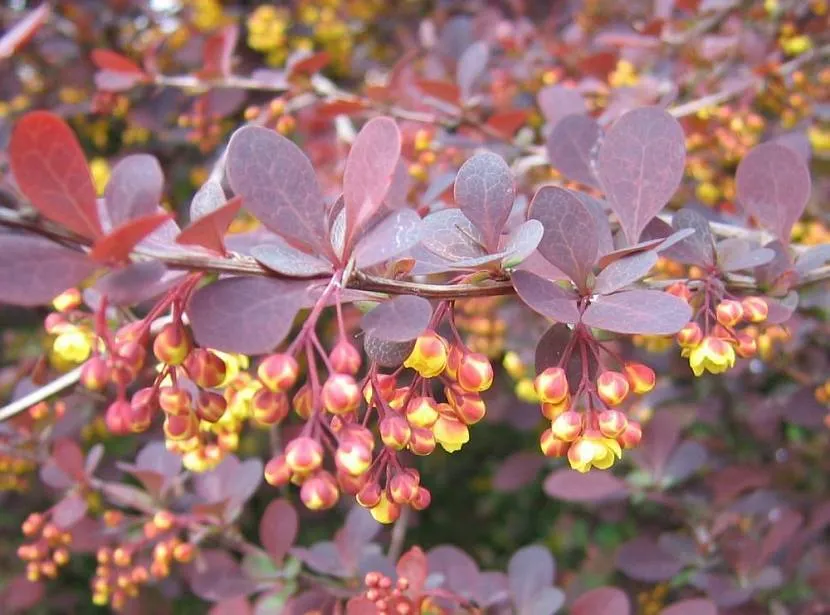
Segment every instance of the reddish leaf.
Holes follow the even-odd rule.
[[[402,254],[419,243],[421,239],[421,231],[423,224],[419,215],[410,209],[400,209],[393,212],[370,229],[358,240],[354,253],[355,262],[358,267],[365,268],[382,263]]]
[[[598,123],[591,117],[584,115],[569,115],[559,120],[546,139],[546,145],[549,159],[551,164],[567,177],[588,186],[600,187],[594,170],[595,166],[596,148],[602,136],[602,131]]]
[[[512,208],[515,195],[513,177],[507,164],[499,155],[489,152],[473,155],[462,165],[455,180],[454,195],[456,203],[463,213],[479,230],[484,240],[485,248],[492,252],[498,248],[499,238]]]
[[[40,27],[48,20],[50,13],[50,6],[48,2],[43,2],[40,6],[32,11],[8,30],[0,39],[0,61],[10,57],[31,38]]]
[[[647,107],[626,112],[613,126],[603,141],[598,158],[598,173],[612,208],[619,219],[629,243],[636,243],[648,222],[664,207],[678,187],[683,175],[685,160],[685,139],[683,131],[678,121],[662,108]]]
[[[242,206],[242,198],[238,196],[231,199],[223,205],[195,220],[177,236],[176,243],[187,245],[198,245],[219,253],[223,255],[227,253],[224,243],[224,235]]]
[[[350,598],[346,604],[346,615],[375,615],[379,613],[375,603],[363,597],[357,597],[353,598]]]
[[[84,253],[67,248],[48,239],[23,233],[8,233],[0,232],[0,303],[28,306],[47,304],[64,290],[75,286],[92,273],[96,266]]]
[[[569,469],[561,469],[553,472],[544,480],[543,489],[550,498],[574,502],[595,502],[611,498],[615,499],[628,494],[628,488],[625,482],[608,472],[594,471],[585,474]]]
[[[45,111],[32,111],[23,116],[14,127],[8,149],[11,168],[20,189],[43,216],[87,238],[94,239],[102,235],[101,223],[98,217],[96,192],[85,157],[78,141],[71,129],[60,117]]]
[[[137,64],[127,57],[116,52],[106,49],[99,48],[92,50],[90,55],[92,62],[98,69],[142,77],[146,77],[145,71]]]
[[[115,165],[105,189],[104,198],[111,228],[116,227],[134,219],[157,213],[161,201],[164,179],[163,173],[158,161],[154,156],[145,154],[134,154],[124,158]]]
[[[60,529],[68,529],[82,519],[86,513],[87,509],[87,501],[77,493],[73,493],[68,495],[58,502],[52,510],[52,520]]]
[[[325,51],[311,53],[311,52],[299,54],[289,59],[287,63],[287,69],[289,76],[302,74],[307,75],[313,75],[321,70],[330,63],[331,57],[329,53]]]
[[[287,335],[302,304],[305,285],[299,282],[259,278],[236,277],[220,280],[199,290],[193,295],[187,311],[191,321],[195,337],[200,346],[252,355],[263,354],[273,350]]]
[[[399,577],[407,579],[409,583],[410,590],[413,595],[420,595],[426,581],[428,573],[428,563],[426,555],[418,546],[412,548],[401,556],[396,565],[396,571]]]
[[[172,219],[171,213],[156,213],[136,218],[119,226],[107,235],[96,241],[89,255],[92,260],[102,263],[113,262],[122,262],[128,259],[130,254],[137,244],[148,236],[165,222]]]
[[[535,453],[520,451],[508,456],[498,467],[492,479],[492,486],[494,490],[502,492],[512,492],[520,489],[534,480],[544,465],[544,457]]]
[[[692,312],[690,306],[682,299],[661,291],[649,290],[631,290],[610,295],[602,296],[590,304],[583,314],[582,322],[588,326],[624,334],[669,335],[676,333],[689,322]]]
[[[555,562],[549,550],[541,545],[528,545],[515,552],[508,563],[509,588],[519,612],[527,612],[535,596],[544,589],[551,586],[554,580],[555,570]]]
[[[360,506],[353,506],[348,513],[344,525],[334,534],[334,542],[340,560],[347,570],[356,572],[366,548],[378,534],[382,527],[371,515],[366,509]]]
[[[472,557],[457,547],[445,545],[432,548],[427,554],[430,574],[438,573],[444,575],[444,582],[441,587],[468,598],[475,598],[480,590],[480,577],[478,567]]]
[[[556,126],[567,116],[574,115],[584,116],[587,110],[584,98],[576,89],[558,85],[551,85],[541,89],[537,95],[537,103],[551,130]]]
[[[627,542],[621,546],[616,555],[616,567],[629,577],[638,581],[654,583],[666,581],[672,578],[682,570],[683,563],[665,551],[654,541],[646,537],[637,537]]]
[[[513,272],[512,283],[520,298],[534,311],[555,321],[571,324],[579,322],[580,314],[577,305],[575,293],[565,289],[553,282],[542,278],[532,273],[522,270]]]
[[[298,533],[299,521],[297,512],[288,500],[282,499],[275,499],[267,506],[260,520],[259,529],[259,538],[264,548],[277,564],[281,563],[283,559],[293,545]]]
[[[603,587],[591,590],[577,598],[571,606],[570,615],[630,615],[631,611],[629,600],[623,591],[614,587]]]
[[[476,41],[466,48],[459,59],[456,72],[456,79],[458,86],[461,100],[468,100],[471,96],[473,87],[485,69],[489,58],[489,47],[485,41]]]
[[[255,588],[253,581],[247,579],[238,563],[225,551],[217,549],[207,550],[201,551],[192,565],[192,572],[189,579],[193,593],[204,600],[212,602],[220,602],[245,596],[253,592]]]
[[[55,442],[52,452],[52,460],[69,476],[76,481],[84,478],[85,474],[85,461],[83,452],[78,445],[72,440],[64,438]]]
[[[235,24],[230,24],[206,39],[203,50],[203,68],[200,75],[207,78],[226,77],[232,73],[232,58],[239,34],[239,27]]]
[[[401,136],[395,121],[386,117],[377,117],[366,123],[356,138],[347,158],[343,179],[343,193],[346,215],[346,239],[345,244],[348,250],[355,235],[362,227],[378,210],[388,189],[401,152]]]
[[[321,103],[316,109],[318,115],[329,118],[339,115],[354,115],[366,111],[368,107],[363,101],[357,100],[344,100],[337,100]]]
[[[495,113],[488,118],[486,125],[491,129],[499,133],[506,139],[512,139],[516,133],[525,123],[529,116],[529,112],[522,109],[514,109]]]
[[[459,89],[455,84],[444,81],[430,80],[419,80],[417,83],[418,86],[426,95],[457,106],[460,100],[461,94]]]
[[[809,170],[803,158],[793,150],[786,146],[775,142],[768,142],[755,147],[743,158],[738,166],[735,178],[737,200],[758,222],[776,234],[781,241],[788,243],[793,224],[801,217],[810,195],[811,183]]]
[[[585,290],[588,276],[591,272],[598,253],[598,236],[594,217],[576,196],[564,189],[553,186],[543,186],[536,192],[529,206],[528,217],[539,220],[544,226],[545,233],[538,249],[541,254],[555,266],[567,274],[578,287]]]
[[[0,610],[5,613],[11,614],[21,612],[31,612],[42,599],[44,595],[44,587],[43,583],[30,581],[22,574],[11,579],[0,592]]]
[[[409,295],[402,295],[382,303],[364,315],[361,324],[362,329],[368,334],[381,340],[395,342],[406,342],[414,339],[424,331],[428,325],[432,314],[432,306],[428,300],[420,297]]]
[[[660,611],[660,615],[718,615],[718,610],[716,604],[707,599],[687,599],[673,604]]]
[[[667,411],[656,413],[654,417],[646,424],[642,444],[636,451],[632,451],[632,458],[636,459],[638,463],[648,469],[649,473],[656,477],[662,477],[664,468],[670,457],[677,447],[680,436],[681,427],[677,414]]]
[[[207,615],[249,615],[253,612],[250,604],[244,596],[227,599],[217,603],[207,612]]]
[[[227,172],[228,180],[234,192],[242,197],[246,207],[269,229],[294,242],[313,247],[321,254],[332,255],[325,215],[325,203],[314,170],[305,154],[291,141],[272,130],[256,126],[247,126],[238,130],[231,138],[227,152]]]
[[[657,252],[652,250],[643,252],[615,260],[606,267],[597,275],[593,290],[597,294],[610,294],[646,276],[653,267],[657,264],[658,258]]]

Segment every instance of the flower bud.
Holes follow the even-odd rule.
[[[629,449],[637,447],[642,437],[642,428],[639,422],[629,420],[624,431],[616,439],[623,448]]]
[[[757,343],[755,338],[748,334],[743,332],[739,332],[736,337],[737,339],[737,345],[735,349],[738,356],[745,358],[749,358],[755,355],[757,351]]]
[[[690,322],[681,329],[676,335],[677,343],[683,348],[693,348],[700,344],[703,338],[703,334],[699,325],[695,322]]]
[[[209,391],[201,391],[197,399],[196,406],[196,412],[199,419],[210,423],[214,423],[220,420],[226,411],[227,403],[225,399],[221,394]]]
[[[119,370],[119,377],[122,378],[123,384],[128,384],[130,380],[136,377],[144,365],[146,357],[146,352],[143,346],[134,341],[125,341],[117,345],[113,359],[113,364],[111,367]]]
[[[641,363],[625,363],[624,371],[630,385],[631,390],[636,394],[644,394],[649,392],[654,389],[656,382],[656,376],[654,371],[649,367]]]
[[[185,416],[190,414],[192,406],[192,398],[189,392],[185,390],[171,386],[165,386],[159,388],[158,403],[162,410],[170,415],[181,415]]]
[[[224,360],[214,353],[206,349],[200,348],[196,348],[190,352],[185,362],[185,366],[188,374],[195,384],[202,388],[215,388],[220,386],[225,380],[227,373],[227,366]]]
[[[396,388],[396,376],[389,374],[378,374],[372,379],[368,380],[364,386],[363,392],[364,398],[367,403],[371,403],[373,396],[373,385],[378,388],[381,398],[388,402],[394,396]]]
[[[419,396],[411,399],[407,405],[406,410],[406,420],[414,427],[431,427],[438,418],[438,412],[436,403],[432,398]]]
[[[321,395],[323,404],[326,410],[331,413],[337,415],[345,414],[353,411],[357,409],[360,403],[360,389],[353,376],[348,374],[334,373],[329,376],[323,386]]]
[[[449,350],[446,340],[434,331],[429,330],[418,337],[410,354],[404,362],[404,366],[413,369],[425,378],[432,378],[439,375],[446,368]]]
[[[368,474],[365,472],[358,475],[352,475],[338,468],[336,475],[336,480],[339,487],[342,492],[355,497],[368,481]]]
[[[80,382],[85,388],[91,391],[102,391],[107,385],[110,379],[111,371],[105,360],[99,356],[93,356],[85,362],[81,369]]]
[[[443,447],[446,452],[455,452],[461,449],[463,445],[469,441],[469,430],[466,424],[460,421],[455,415],[448,412],[439,413],[439,417],[432,429],[436,441]]]
[[[177,415],[170,414],[166,416],[163,427],[165,435],[168,439],[175,441],[180,441],[190,439],[198,434],[199,422],[194,412],[188,412],[187,414]]]
[[[412,429],[405,419],[399,415],[395,414],[388,414],[380,421],[379,428],[382,441],[387,446],[395,450],[402,450],[409,444],[412,432]]]
[[[452,401],[454,402],[448,410],[453,410],[458,419],[467,425],[472,425],[477,423],[486,415],[486,405],[482,398],[476,393],[459,394],[457,391],[452,395]],[[439,405],[439,410],[441,409],[441,405]]]
[[[600,398],[605,403],[610,406],[615,406],[620,404],[628,394],[629,390],[629,383],[625,376],[619,372],[607,370],[601,373],[597,379],[597,392]]]
[[[561,457],[567,454],[570,443],[555,437],[551,429],[545,429],[540,437],[540,447],[544,455],[548,457]]]
[[[716,308],[716,317],[718,322],[725,327],[733,327],[740,323],[744,316],[744,313],[741,302],[727,299],[720,302]]]
[[[436,449],[436,439],[432,430],[427,428],[413,427],[411,433],[409,444],[409,450],[414,454],[420,456],[425,456],[430,454]]]
[[[458,375],[458,370],[465,353],[463,348],[459,344],[454,344],[450,346],[447,358],[447,363],[445,373],[451,380],[456,380]]]
[[[267,389],[261,389],[254,394],[251,400],[251,407],[254,421],[263,426],[268,426],[278,424],[286,418],[289,412],[289,401],[286,393],[282,392],[273,392]]]
[[[193,346],[189,334],[182,324],[178,322],[166,324],[156,337],[153,344],[153,352],[158,361],[170,365],[180,365],[185,361]]]
[[[328,358],[332,368],[335,372],[348,374],[354,376],[357,374],[361,366],[361,354],[354,345],[345,339],[340,339],[331,351]]]
[[[431,494],[429,490],[423,487],[419,486],[416,494],[410,501],[410,506],[415,510],[421,511],[429,507],[431,500]]]
[[[337,502],[339,498],[339,490],[336,482],[333,476],[328,472],[323,470],[317,472],[306,480],[302,485],[300,492],[300,497],[306,507],[312,510],[324,510],[332,508]]]
[[[292,470],[288,463],[285,455],[279,455],[271,458],[266,465],[264,469],[264,477],[268,484],[277,487],[287,485],[291,478]]]
[[[157,408],[157,401],[155,395],[155,391],[150,387],[139,389],[132,397],[130,404],[130,410],[126,416],[127,423],[130,430],[135,433],[139,433],[148,429]]]
[[[519,380],[525,376],[526,368],[519,354],[513,351],[508,351],[504,356],[502,363],[503,366],[508,375],[515,380]]]
[[[463,391],[477,393],[489,389],[493,381],[493,368],[486,356],[480,353],[464,353],[459,363],[456,378],[458,385]]]
[[[364,442],[356,438],[348,438],[340,441],[335,454],[335,462],[338,468],[350,475],[357,476],[366,472],[370,466],[372,461],[372,451]]]
[[[380,486],[375,480],[371,482],[367,482],[361,489],[356,496],[356,500],[359,505],[365,508],[372,508],[378,505],[382,496],[382,490]]]
[[[599,431],[606,437],[611,438],[615,438],[624,432],[628,422],[626,416],[621,412],[617,410],[604,410],[598,414]]]
[[[52,306],[59,312],[67,312],[76,309],[82,305],[82,296],[78,288],[70,288],[60,294],[52,300]]]
[[[259,365],[257,371],[257,375],[260,381],[270,390],[274,392],[283,392],[288,390],[293,387],[297,380],[299,372],[299,368],[295,359],[290,355],[283,353],[268,355]]]
[[[407,504],[417,495],[419,484],[417,480],[411,475],[405,472],[398,472],[391,480],[389,484],[389,494],[393,502],[400,504]]]
[[[748,322],[755,323],[759,323],[765,321],[767,318],[769,309],[766,300],[761,297],[753,296],[745,297],[741,302],[742,307],[744,312],[744,316]]]
[[[547,419],[551,421],[555,420],[558,416],[570,408],[572,399],[569,393],[560,403],[551,403],[543,402],[541,405],[541,414]]]
[[[397,520],[400,514],[400,506],[389,499],[385,492],[383,492],[378,502],[374,507],[370,508],[370,512],[373,518],[378,522],[384,524],[390,524]]]
[[[560,440],[567,442],[571,442],[577,439],[582,432],[583,428],[583,418],[580,413],[572,410],[568,410],[559,415],[552,423],[551,428],[553,436]]]
[[[287,463],[294,473],[307,474],[317,469],[321,466],[323,459],[323,450],[321,445],[318,441],[306,436],[301,436],[288,443],[285,454]]]
[[[683,300],[688,303],[691,300],[692,296],[691,290],[689,288],[686,283],[680,282],[675,282],[666,288],[665,292],[669,294],[673,295]]]
[[[303,419],[307,420],[311,417],[313,397],[311,389],[308,384],[303,384],[296,392],[292,400],[292,405],[295,413]]]
[[[366,427],[358,423],[346,423],[338,432],[338,436],[340,440],[351,439],[355,439],[363,443],[370,451],[374,450],[375,444],[374,435],[372,431]],[[333,417],[332,421],[333,423],[336,417]]]
[[[534,381],[534,387],[541,402],[546,403],[559,404],[568,397],[569,389],[565,370],[560,367],[549,367],[539,374]]]
[[[129,433],[129,427],[128,418],[130,411],[130,404],[125,400],[117,400],[108,406],[105,415],[105,421],[108,431],[115,435],[124,435]]]

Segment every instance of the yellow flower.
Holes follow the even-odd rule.
[[[447,414],[441,414],[433,426],[433,432],[436,440],[446,451],[451,453],[460,450],[464,444],[468,442],[470,438],[468,426],[454,417]]]
[[[53,344],[53,351],[56,357],[65,362],[77,364],[86,360],[90,355],[92,348],[92,343],[88,333],[77,327],[70,327],[57,336]]]
[[[404,362],[404,366],[416,370],[423,378],[433,378],[443,372],[447,365],[448,353],[448,344],[442,337],[433,331],[428,331],[417,338],[414,348]]]
[[[584,473],[595,467],[599,469],[608,469],[614,464],[615,460],[621,458],[621,446],[616,440],[596,435],[586,435],[572,444],[568,451],[568,460],[571,468],[579,472]]]
[[[704,371],[708,371],[714,374],[721,373],[734,366],[736,358],[735,352],[733,346],[726,341],[712,336],[708,336],[703,339],[701,343],[690,351],[689,356],[690,365],[695,375],[698,376],[702,375]]]
[[[109,164],[105,158],[97,157],[91,160],[89,165],[95,187],[99,196],[103,195],[106,186],[109,180],[110,174],[111,172]]]

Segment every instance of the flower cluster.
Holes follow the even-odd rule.
[[[43,579],[53,579],[57,577],[60,568],[66,565],[70,559],[69,547],[73,541],[70,533],[61,529],[51,520],[49,513],[31,513],[22,524],[23,535],[30,541],[18,547],[17,554],[20,559],[26,562],[26,577],[33,582]]]

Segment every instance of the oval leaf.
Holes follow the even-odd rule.
[[[241,195],[247,208],[269,229],[287,238],[315,248],[322,253],[331,254],[325,215],[325,202],[312,165],[303,152],[291,141],[272,130],[256,126],[247,126],[238,130],[230,140],[227,152],[227,172],[229,183],[235,194]]]
[[[560,469],[550,474],[543,483],[543,490],[549,497],[565,501],[586,503],[599,501],[611,498],[618,498],[627,494],[628,490],[626,483],[609,472],[601,472],[595,471],[585,474],[569,469]]]
[[[332,273],[332,268],[331,264],[295,248],[277,237],[272,237],[268,243],[253,247],[250,254],[264,266],[281,274],[292,277],[313,277]]]
[[[657,107],[646,107],[627,112],[615,123],[605,138],[600,150],[598,160],[598,173],[612,209],[619,219],[629,243],[636,243],[646,225],[666,204],[677,189],[683,176],[685,160],[685,137],[679,122],[665,110]]]
[[[672,216],[671,226],[676,230],[687,229],[694,229],[694,233],[665,251],[665,255],[669,258],[685,264],[692,264],[707,267],[714,265],[715,259],[715,243],[708,220],[701,214],[689,208],[683,208]]]
[[[654,583],[670,580],[683,569],[683,563],[665,551],[654,541],[646,537],[637,537],[624,544],[617,552],[616,561],[617,568],[629,577],[639,581]]]
[[[343,194],[346,211],[346,246],[350,243],[351,239],[364,223],[368,221],[380,206],[388,189],[401,152],[401,135],[395,121],[387,117],[378,117],[367,122],[357,136],[347,158],[343,180]]]
[[[792,226],[801,217],[810,195],[811,183],[809,170],[802,156],[787,146],[774,142],[768,142],[755,147],[743,158],[738,166],[735,178],[737,200],[759,223],[773,232],[785,243],[789,242]]]
[[[187,309],[198,345],[226,351],[254,355],[267,353],[279,344],[289,332],[294,319],[302,304],[304,284],[290,281],[241,277],[220,280],[195,292]]]
[[[690,306],[682,299],[661,291],[649,290],[631,290],[601,297],[589,305],[582,317],[582,322],[588,326],[619,333],[630,334],[669,335],[676,333],[689,322],[692,312]]]
[[[607,294],[612,293],[646,276],[657,263],[659,257],[655,251],[646,251],[613,261],[597,275],[593,290],[597,294]]]
[[[359,267],[364,268],[385,262],[405,252],[418,243],[421,238],[422,221],[416,212],[410,209],[400,209],[393,212],[372,228],[359,240],[354,252],[355,263]]]
[[[556,123],[546,140],[547,152],[551,165],[568,178],[588,186],[600,187],[594,169],[595,165],[596,149],[602,137],[602,131],[598,123],[592,118],[585,115],[568,115]]]
[[[532,309],[538,313],[559,322],[570,324],[578,322],[580,317],[575,294],[565,289],[553,282],[526,271],[515,271],[512,276],[512,283],[520,298]]]
[[[48,20],[51,10],[49,3],[44,2],[9,29],[0,39],[0,60],[8,58],[12,56],[18,48],[25,44],[34,34],[39,28],[43,24]]]
[[[201,186],[192,199],[190,207],[190,217],[192,221],[200,218],[215,210],[221,206],[226,202],[226,197],[220,182],[213,180],[209,180]]]
[[[537,220],[527,220],[512,232],[504,250],[507,254],[502,260],[502,266],[507,269],[514,268],[523,262],[536,250],[544,235],[544,226]]]
[[[545,232],[538,249],[545,258],[571,278],[580,288],[584,288],[597,256],[598,248],[598,236],[594,216],[577,197],[568,191],[554,186],[543,186],[535,194],[529,206],[528,217],[539,220],[543,224]]]
[[[284,499],[275,499],[267,506],[260,520],[259,529],[260,540],[266,550],[276,563],[280,563],[293,545],[298,533],[299,521],[298,514],[290,502]]]
[[[489,58],[489,47],[485,41],[477,41],[466,48],[459,59],[456,74],[456,79],[460,92],[460,96],[462,100],[468,100],[471,96],[472,88],[485,69]]]
[[[411,352],[414,346],[414,340],[403,342],[394,342],[386,341],[372,335],[368,334],[364,336],[364,349],[369,359],[376,362],[382,367],[393,368],[401,365]]]
[[[15,124],[9,144],[8,151],[12,172],[19,188],[43,216],[82,236],[92,239],[102,236],[102,229],[98,214],[96,192],[87,163],[80,145],[74,133],[65,121],[56,115],[43,111],[34,111],[26,114]]]
[[[497,250],[500,235],[512,208],[515,195],[514,183],[509,167],[501,157],[491,152],[476,154],[461,166],[455,181],[454,194],[456,204],[481,233],[486,248],[490,251]]]
[[[440,210],[425,217],[423,226],[421,245],[434,254],[451,262],[466,259],[480,258],[486,255],[483,245],[484,241],[478,230],[466,216],[458,209],[452,209]]]
[[[111,225],[115,227],[136,218],[153,214],[157,212],[162,196],[164,177],[160,164],[154,156],[145,154],[134,154],[124,158],[115,165],[105,189],[104,198]]]
[[[432,306],[428,300],[420,297],[408,295],[403,295],[380,304],[362,317],[361,326],[366,333],[381,340],[395,342],[406,342],[414,339],[424,331],[428,325],[432,314]]]
[[[567,117],[574,117],[583,116],[588,111],[583,97],[576,89],[557,84],[544,87],[537,93],[537,103],[544,117],[550,128],[554,128]]]
[[[549,550],[542,545],[529,545],[518,550],[510,559],[507,572],[509,583],[509,587],[516,605],[522,612],[531,604],[534,597],[547,587],[551,586],[554,580],[555,570],[555,562]]]
[[[571,615],[630,615],[631,611],[629,600],[625,593],[620,589],[613,587],[601,587],[587,592],[575,600],[571,607],[570,611]]]

